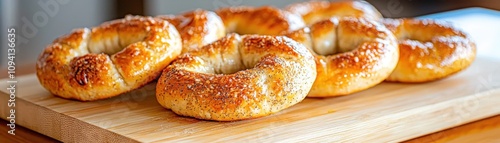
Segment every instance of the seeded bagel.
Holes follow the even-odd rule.
[[[82,101],[91,101],[101,99],[110,98],[140,87],[158,78],[164,68],[176,57],[181,53],[182,48],[180,36],[175,27],[168,22],[164,20],[149,17],[133,16],[129,16],[125,18],[108,22],[90,29],[86,28],[78,29],[67,35],[62,36],[57,39],[44,50],[40,55],[36,64],[36,70],[37,76],[42,86],[55,95],[63,98],[74,99]]]
[[[163,107],[167,108],[180,115],[209,120],[226,121],[240,120],[259,117],[275,113],[296,104],[304,99],[310,90],[316,76],[316,67],[313,57],[304,46],[286,37],[280,36],[244,35],[231,34],[196,51],[183,54],[164,70],[157,83],[156,94],[157,100]]]

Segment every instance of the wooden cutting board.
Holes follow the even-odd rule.
[[[468,69],[444,80],[422,84],[383,83],[370,89],[347,96],[332,98],[308,98],[296,105],[273,115],[256,119],[232,122],[222,122],[204,121],[191,118],[178,116],[169,110],[162,108],[156,101],[154,96],[155,88],[154,83],[133,92],[110,99],[94,102],[80,102],[58,98],[53,96],[40,85],[35,75],[22,76],[17,78],[16,93],[16,124],[20,125],[65,142],[125,142],[198,141],[203,142],[235,140],[277,142],[306,141],[395,142],[405,140],[484,118],[500,114],[500,60],[479,58]],[[8,83],[5,79],[0,81],[0,102],[6,102],[9,98],[6,88]],[[10,107],[3,103],[0,107],[1,118],[5,119],[9,114]]]

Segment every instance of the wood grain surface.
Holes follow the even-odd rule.
[[[1,119],[0,120],[0,142],[5,143],[59,143],[60,141],[54,139],[40,134],[36,132],[18,125],[16,125],[15,130],[15,135],[12,135],[7,132],[10,130],[10,127],[5,125],[10,123],[6,121]]]
[[[229,140],[276,141],[288,142],[293,141],[378,141],[383,142],[403,141],[484,118],[500,114],[500,108],[496,108],[500,103],[500,69],[498,60],[483,58],[478,58],[469,69],[444,80],[423,84],[384,83],[365,91],[348,96],[333,98],[309,98],[290,108],[273,115],[256,119],[233,122],[220,122],[204,121],[186,117],[181,117],[168,110],[161,107],[156,101],[154,94],[154,83],[140,89],[118,97],[95,102],[82,102],[63,99],[55,97],[42,88],[34,75],[18,77],[16,104],[16,123],[28,128],[64,142],[84,141],[89,142],[143,142],[166,141],[225,141]],[[3,104],[0,108],[0,116],[5,119],[9,107]],[[5,101],[9,98],[5,88],[1,88],[0,101]],[[6,87],[7,81],[1,80],[0,87]]]
[[[427,143],[431,142],[438,143],[445,143],[443,142],[452,143],[496,143],[500,142],[500,135],[499,137],[500,129],[500,115],[492,117],[471,123],[441,131],[409,140],[404,143]]]

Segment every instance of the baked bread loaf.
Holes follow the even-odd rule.
[[[183,53],[194,50],[196,50],[205,45],[213,42],[225,36],[226,32],[223,22],[217,14],[211,11],[197,9],[197,10],[186,12],[182,14],[178,15],[162,15],[157,17],[168,21],[176,27],[181,36],[182,40],[183,49]]]
[[[164,70],[162,75],[158,80],[156,91],[157,100],[163,107],[167,108],[180,115],[194,117],[200,119],[223,121],[232,121],[259,117],[275,113],[291,106],[303,100],[308,93],[316,77],[316,68],[313,57],[304,46],[286,37],[280,36],[247,35],[243,36],[231,34],[226,37],[205,46],[199,50],[183,54]]]
[[[476,54],[476,45],[467,34],[454,27],[449,23],[443,21],[427,19],[386,19],[382,21],[388,29],[392,31],[398,40],[400,51],[400,55],[399,62],[392,74],[387,79],[387,81],[414,83],[415,82],[423,82],[432,81],[443,78],[458,72],[468,67],[474,61]]]
[[[41,85],[53,94],[65,98],[74,99],[82,101],[89,101],[113,97],[118,95],[140,87],[156,79],[160,74],[163,68],[167,66],[173,59],[179,55],[182,49],[180,36],[175,27],[170,24],[166,21],[149,17],[129,16],[125,18],[108,22],[91,29],[84,28],[75,30],[69,34],[58,38],[41,53],[36,64],[36,72]]]
[[[280,35],[287,32],[299,29],[304,27],[305,25],[303,21],[300,16],[291,13],[280,9],[268,6],[256,7],[239,6],[237,7],[232,7],[222,8],[216,11],[216,12],[221,18],[225,26],[228,33],[250,34],[271,35]]]
[[[315,23],[309,27],[304,28],[285,35],[305,45],[315,57],[317,70],[317,77],[308,96],[309,97],[325,97],[345,95],[360,91],[369,88],[378,84],[388,77],[396,66],[399,57],[399,53],[396,40],[393,34],[387,28],[375,21],[363,18],[346,17],[342,18],[333,18]]]
[[[363,1],[356,0],[354,1],[314,1],[304,2],[292,4],[286,7],[285,10],[302,16],[302,17],[307,25],[310,25],[320,21],[334,17],[360,17],[374,20],[378,20],[383,18],[379,11],[373,6],[367,2]]]

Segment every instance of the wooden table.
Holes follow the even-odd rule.
[[[452,128],[406,141],[409,142],[486,142],[500,142],[500,137],[496,136],[500,133],[500,115],[495,116]],[[478,44],[478,55],[484,57],[499,58],[500,50],[496,45],[500,45],[500,40],[498,39],[500,36],[500,18],[487,18],[480,15],[471,15],[467,16],[451,16],[443,19],[452,21],[461,26],[466,31],[471,34]],[[5,141],[32,142],[58,142],[58,141],[25,128],[16,125],[16,136],[7,135],[7,126],[0,126],[0,141]],[[18,68],[23,72],[30,73],[34,70],[32,68],[33,64],[29,66]],[[7,124],[7,121],[1,120],[1,124]],[[433,18],[443,18],[435,14]]]

